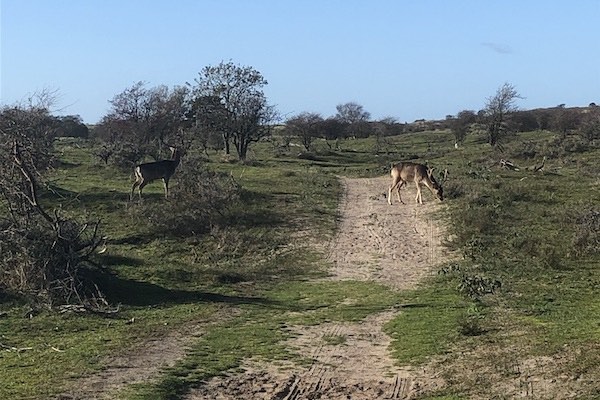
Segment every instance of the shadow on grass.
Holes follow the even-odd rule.
[[[127,265],[130,266],[139,266],[144,265],[143,260],[137,258],[118,255],[108,254],[109,255],[103,254],[97,256],[97,260],[98,264],[105,266]]]
[[[155,232],[148,232],[132,235],[127,236],[120,238],[110,240],[108,244],[121,245],[145,245],[150,243],[155,240],[165,238],[165,232],[157,229]]]
[[[281,304],[261,297],[227,295],[207,292],[175,289],[170,289],[156,284],[120,278],[113,274],[104,272],[105,273],[96,272],[92,278],[111,304],[121,304],[140,307],[147,306],[163,306],[171,304],[180,304],[196,302],[238,304],[255,304],[275,307]]]
[[[123,192],[114,189],[100,188],[96,187],[96,188],[86,190],[78,194],[77,197],[83,204],[90,205],[113,203],[116,201],[120,201],[125,202],[129,200],[129,195]]]

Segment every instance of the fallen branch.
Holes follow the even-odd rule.
[[[1,347],[7,351],[15,351],[18,353],[28,350],[32,350],[34,348],[32,347],[26,347],[18,348],[13,346],[9,346],[2,343],[0,343],[0,347]]]
[[[509,169],[515,171],[519,171],[520,169],[520,168],[508,160],[501,159],[500,162],[501,167],[507,169]]]
[[[51,349],[56,352],[65,352],[65,350],[62,350],[48,344],[48,345],[50,348]]]
[[[526,168],[529,170],[535,172],[544,172],[544,169],[546,158],[544,155],[541,165],[534,165],[530,167]]]

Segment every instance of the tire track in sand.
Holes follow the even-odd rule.
[[[299,354],[309,354],[312,361],[309,366],[286,365],[282,368],[250,361],[244,366],[246,372],[213,379],[188,395],[187,399],[270,399],[289,400],[312,399],[411,399],[424,391],[442,385],[428,370],[396,367],[388,351],[391,340],[382,330],[383,325],[394,317],[397,311],[390,310],[367,317],[359,323],[328,323],[317,326],[292,328],[296,337],[287,344]],[[431,273],[431,267],[441,261],[440,231],[432,214],[438,210],[439,203],[424,191],[424,205],[414,205],[414,186],[409,185],[405,192],[406,204],[387,205],[386,195],[389,177],[366,179],[341,178],[345,193],[340,205],[341,220],[338,234],[330,245],[327,258],[332,265],[329,279],[375,281],[399,290],[414,288],[424,277]],[[326,344],[328,338],[343,338],[343,345]]]

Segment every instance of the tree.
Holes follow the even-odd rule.
[[[286,129],[293,135],[298,137],[307,151],[312,151],[312,143],[315,138],[319,136],[323,119],[320,114],[315,113],[303,112],[294,117],[291,118],[286,121]]]
[[[233,142],[240,160],[245,161],[250,144],[271,135],[271,124],[276,118],[276,113],[274,107],[269,105],[262,89],[268,83],[259,72],[251,67],[237,65],[232,62],[222,62],[215,66],[207,66],[199,74],[193,92],[194,99],[206,97],[217,99],[223,108],[223,112],[218,112],[212,117],[201,117],[197,115],[195,120],[201,125],[208,126],[218,126],[222,130],[225,149],[229,152],[230,142]]]
[[[593,145],[597,146],[600,139],[600,107],[593,107],[589,112],[584,115],[581,122],[580,130],[580,134]]]
[[[498,142],[509,130],[509,117],[511,113],[517,110],[515,103],[516,100],[522,98],[518,93],[513,85],[506,83],[499,88],[494,96],[488,98],[484,110],[484,114],[487,125],[488,137],[489,145],[496,146]]]
[[[56,135],[58,136],[87,138],[89,133],[89,129],[83,122],[79,115],[67,115],[69,116],[57,117],[57,128]]]
[[[229,132],[227,126],[227,110],[221,102],[219,97],[215,96],[200,96],[193,99],[191,109],[192,131],[196,140],[200,146],[206,153],[208,149],[220,150],[225,148],[227,154],[230,154],[228,136]]]
[[[339,147],[339,139],[344,138],[347,125],[340,121],[339,119],[330,117],[319,123],[320,127],[318,129],[323,138],[326,140],[326,143],[331,150],[331,146],[332,148],[330,141],[335,140],[336,148],[337,150]]]
[[[337,113],[335,118],[341,121],[342,123],[347,124],[348,134],[349,136],[360,137],[364,137],[368,136],[368,122],[370,118],[370,113],[364,110],[363,106],[353,102],[349,102],[344,104],[340,104],[336,106]]]
[[[370,118],[370,113],[364,110],[362,105],[353,102],[349,102],[344,104],[340,104],[336,106],[337,113],[336,118],[345,123],[350,124],[361,122],[367,122]]]
[[[398,123],[394,117],[387,117],[373,123],[373,128],[372,129],[375,137],[375,141],[374,150],[377,155],[382,149],[389,153],[392,147],[395,147],[393,142],[389,141],[386,139],[388,136],[397,135],[403,133],[403,125]]]
[[[98,137],[104,141],[122,165],[130,167],[141,160],[144,156],[148,155],[155,159],[159,158],[165,142],[182,141],[181,135],[189,126],[189,91],[188,87],[176,86],[171,90],[163,85],[148,89],[142,81],[137,83],[118,94],[110,101],[112,108],[95,130]]]
[[[561,134],[562,137],[565,137],[569,131],[577,129],[581,123],[581,116],[578,110],[570,109],[562,107],[555,112],[552,119],[550,123],[551,129]]]
[[[477,121],[477,115],[475,111],[469,110],[463,110],[458,113],[456,117],[450,120],[450,126],[453,133],[455,137],[455,143],[462,143],[466,137],[472,124]]]

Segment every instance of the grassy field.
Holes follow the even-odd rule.
[[[153,383],[130,387],[122,394],[125,399],[176,398],[196,381],[239,367],[243,357],[302,361],[302,356],[288,351],[281,342],[289,336],[288,325],[310,325],[328,321],[354,321],[403,302],[421,306],[408,308],[386,326],[398,364],[437,363],[451,386],[430,398],[466,398],[484,394],[494,381],[512,375],[516,362],[541,356],[559,357],[561,362],[546,366],[550,374],[570,376],[582,398],[592,398],[600,392],[600,324],[598,226],[592,216],[600,210],[599,149],[565,150],[551,132],[533,132],[509,139],[502,153],[473,136],[457,150],[449,132],[429,132],[386,138],[385,152],[377,152],[374,138],[343,141],[339,150],[331,151],[322,142],[311,157],[273,156],[270,144],[257,144],[252,150],[252,162],[245,165],[220,162],[216,156],[207,164],[211,169],[229,172],[244,190],[242,200],[228,211],[228,225],[211,229],[208,233],[182,237],[161,231],[141,220],[135,205],[127,202],[131,176],[94,160],[86,143],[65,139],[56,144],[63,164],[53,172],[53,183],[63,197],[46,199],[66,212],[101,218],[103,234],[108,236],[108,251],[97,260],[108,268],[97,280],[112,304],[120,304],[120,311],[113,319],[96,315],[34,311],[17,299],[3,298],[0,306],[0,399],[44,399],[67,390],[76,378],[98,372],[105,357],[195,323],[205,328],[176,366],[164,370]],[[336,209],[341,190],[336,175],[375,176],[386,174],[391,161],[413,158],[451,172],[445,188],[450,239],[447,244],[458,256],[440,268],[440,274],[418,290],[402,294],[372,283],[344,282],[314,282],[311,278],[322,276],[327,268],[321,244],[334,237],[338,217]],[[162,186],[148,185],[145,202],[162,205]],[[464,366],[476,366],[484,373],[479,377],[457,379]],[[521,167],[519,172],[500,168],[499,160],[505,157]],[[544,171],[536,173],[525,168],[539,163],[547,155]]]

